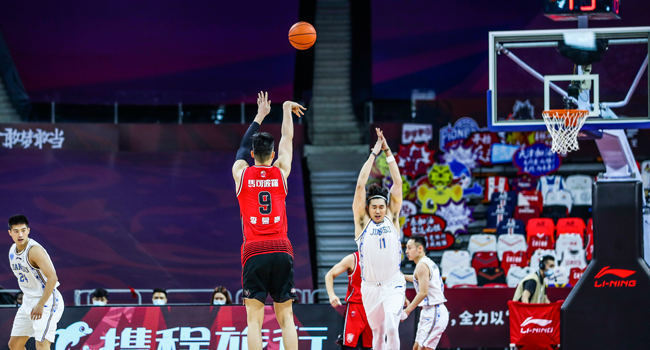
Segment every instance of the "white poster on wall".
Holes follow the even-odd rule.
[[[402,127],[402,144],[409,144],[412,142],[422,143],[420,142],[428,143],[432,138],[432,125],[428,124],[415,124],[405,123]]]

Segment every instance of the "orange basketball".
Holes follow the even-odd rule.
[[[315,28],[311,24],[307,22],[302,21],[296,23],[291,27],[289,31],[288,36],[290,42],[293,47],[300,50],[304,50],[308,49],[313,46],[316,40],[317,36]]]

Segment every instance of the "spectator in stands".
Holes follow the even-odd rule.
[[[15,296],[15,303],[17,307],[20,307],[22,305],[23,301],[23,292],[17,292]]]
[[[155,305],[166,305],[168,299],[167,298],[167,293],[165,289],[161,288],[155,288],[153,291],[152,299],[152,303]]]
[[[225,287],[221,286],[217,287],[216,287],[212,295],[211,302],[214,305],[231,305],[232,303],[229,292],[228,291]]]
[[[106,306],[108,302],[108,293],[105,289],[101,288],[97,288],[92,294],[92,302],[93,306]]]
[[[544,281],[545,277],[552,277],[555,266],[555,258],[550,255],[544,255],[539,261],[539,267],[538,271],[532,272],[521,280],[517,286],[513,300],[516,301],[520,301],[524,303],[551,303],[546,294],[545,282]]]

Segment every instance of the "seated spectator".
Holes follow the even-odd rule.
[[[229,292],[228,291],[225,287],[221,286],[217,287],[216,287],[212,295],[211,303],[214,305],[231,305],[232,303]]]
[[[23,292],[17,292],[15,296],[15,303],[17,307],[21,307],[21,306],[23,303]]]
[[[157,288],[153,290],[152,301],[153,305],[166,305],[168,299],[167,298],[167,293],[165,289],[161,288]]]
[[[92,302],[93,306],[106,306],[108,302],[108,293],[105,289],[101,288],[97,288],[92,294]]]

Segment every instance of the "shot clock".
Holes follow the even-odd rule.
[[[555,21],[567,21],[576,20],[580,16],[586,16],[591,20],[597,20],[620,19],[619,10],[620,0],[544,0],[544,14],[548,17]]]

